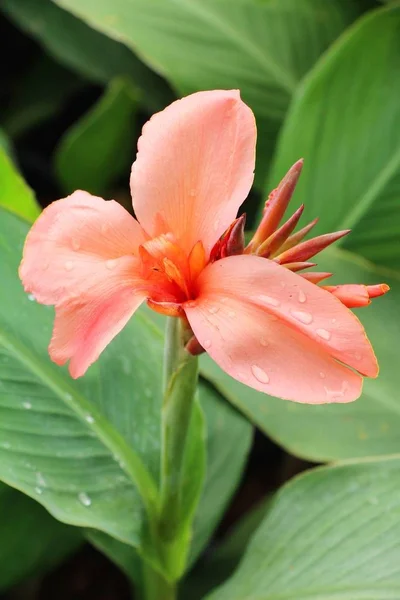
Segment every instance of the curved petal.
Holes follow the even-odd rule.
[[[58,304],[88,292],[112,272],[119,257],[135,255],[139,245],[147,239],[141,227],[125,209],[115,201],[107,201],[78,190],[66,198],[55,202],[46,208],[34,224],[27,237],[19,273],[26,291],[31,292],[41,304]]]
[[[147,295],[145,287],[142,282],[134,277],[131,264],[124,264],[135,260],[122,258],[116,270],[117,275],[111,279],[104,279],[102,286],[98,285],[95,293],[90,296],[82,296],[73,301],[64,303],[56,307],[56,315],[52,339],[49,348],[50,358],[59,365],[63,365],[70,359],[69,371],[73,378],[81,377],[110,342],[122,329]]]
[[[245,255],[226,258],[209,265],[201,274],[198,281],[198,299],[183,306],[195,334],[201,344],[220,366],[234,377],[253,387],[274,395],[302,402],[319,403],[333,401],[350,401],[359,396],[361,389],[361,377],[335,360],[336,359],[369,376],[377,376],[377,365],[375,356],[358,319],[332,295],[270,260]]]
[[[173,103],[161,112],[154,115],[144,127],[139,141],[137,158],[132,168],[131,185],[133,204],[137,218],[148,233],[154,236],[171,231],[188,253],[199,239],[208,252],[235,218],[239,207],[245,199],[252,185],[255,160],[256,126],[253,114],[249,107],[241,101],[239,91],[210,91],[195,93]]]

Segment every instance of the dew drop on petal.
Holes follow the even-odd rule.
[[[361,360],[362,357],[360,353],[359,352],[355,352],[354,357],[356,358],[354,359]]]
[[[66,261],[65,264],[65,268],[67,271],[71,271],[73,269],[74,265],[75,264],[71,261]]]
[[[211,347],[212,343],[210,339],[206,339],[205,341],[204,339],[203,345],[202,343],[204,349],[207,349]]]
[[[326,375],[325,373],[321,371],[319,374],[322,379],[323,379],[327,376]]]
[[[79,493],[78,498],[81,503],[82,504],[86,507],[88,507],[90,506],[92,502],[90,497],[84,492],[80,492],[82,493]]]
[[[35,296],[32,294],[28,294],[28,299],[31,301],[35,301]]]
[[[258,298],[258,300],[272,306],[278,307],[280,305],[280,301],[274,298],[267,295],[259,295],[256,299]]]
[[[81,245],[78,239],[74,238],[72,238],[71,244],[74,251],[78,251],[79,250]]]
[[[308,312],[304,311],[290,310],[290,312],[294,318],[295,318],[299,321],[304,324],[308,324],[312,323],[313,319],[312,315]]]
[[[301,303],[305,303],[307,299],[306,294],[301,290],[299,290],[298,297],[298,301]]]
[[[219,307],[215,306],[210,306],[209,305],[208,310],[211,314],[215,314],[219,311]]]
[[[219,219],[216,219],[213,226],[214,227],[214,231],[217,231],[219,227],[220,221]]]
[[[236,316],[236,312],[232,310],[228,310],[227,312],[228,316],[232,318]]]
[[[320,337],[325,340],[329,340],[331,338],[331,334],[328,330],[321,328],[320,328],[316,330],[317,335]]]
[[[252,365],[251,370],[255,378],[261,383],[267,384],[270,380],[268,374],[261,368],[257,365]]]
[[[196,195],[196,190],[197,189],[194,188],[190,189],[189,195],[192,197],[195,197]]]
[[[31,402],[27,401],[23,402],[23,407],[28,410],[32,408],[32,406]]]
[[[337,318],[332,318],[331,320],[332,324],[335,324],[337,320],[335,319]]]
[[[108,225],[104,223],[101,226],[101,232],[102,234],[106,234],[108,230]]]
[[[116,265],[117,261],[114,259],[110,259],[106,261],[106,267],[110,270],[114,269]]]
[[[267,347],[268,345],[268,341],[263,337],[260,338],[260,343],[263,347]]]

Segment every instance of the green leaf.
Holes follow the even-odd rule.
[[[80,545],[82,538],[78,530],[64,525],[56,521],[37,503],[20,493],[0,483],[0,591],[3,591],[30,576],[44,573],[61,562]]]
[[[245,556],[234,576],[223,586],[206,598],[212,600],[303,600],[398,600],[400,584],[399,558],[400,546],[400,514],[398,490],[400,483],[400,457],[395,457],[317,469],[296,478],[278,493],[266,518],[253,537]]]
[[[385,297],[374,300],[371,306],[358,310],[357,315],[364,324],[380,364],[380,374],[376,380],[365,379],[363,394],[360,399],[352,403],[313,406],[294,403],[265,395],[243,385],[229,377],[207,356],[201,358],[201,372],[236,406],[254,423],[276,441],[294,454],[315,461],[335,460],[347,458],[391,454],[399,451],[400,405],[397,400],[400,383],[397,348],[400,331],[399,307],[400,301],[400,275],[379,270],[367,262],[345,251],[331,250],[324,253],[319,261],[320,270],[336,273],[336,283],[361,283],[370,284],[385,281],[391,286],[391,290]],[[291,377],[289,366],[287,376]]]
[[[101,34],[47,0],[2,0],[1,9],[19,26],[40,42],[54,58],[74,71],[96,83],[107,83],[116,76],[127,76],[144,95],[144,99],[151,111],[160,110],[171,100],[171,93],[164,81],[147,67],[129,50],[121,44]]]
[[[59,114],[71,97],[85,84],[82,79],[49,58],[42,54],[33,63],[23,77],[18,80],[12,92],[8,108],[2,114],[2,126],[10,137],[14,138],[23,135],[24,133]]]
[[[201,600],[205,595],[218,585],[220,585],[232,575],[239,563],[244,553],[248,543],[253,534],[265,516],[270,507],[272,499],[268,497],[243,516],[241,520],[225,536],[220,544],[213,548],[211,550],[188,575],[187,579],[183,583],[183,597],[193,600]]]
[[[27,185],[14,167],[3,146],[0,149],[0,207],[4,207],[30,221],[34,220],[40,212],[40,208],[35,199],[33,192]]]
[[[181,95],[204,89],[223,88],[239,88],[244,99],[255,112],[260,130],[259,148],[263,153],[258,179],[265,178],[266,162],[270,155],[278,127],[284,116],[291,97],[299,81],[328,46],[359,13],[356,3],[345,0],[327,2],[323,0],[281,0],[277,3],[257,0],[55,0],[56,4],[74,13],[90,25],[131,48],[148,64],[163,75]]]
[[[207,448],[206,455],[207,462],[206,475],[201,497],[195,516],[189,560],[189,566],[193,565],[206,546],[238,484],[244,468],[252,440],[252,427],[248,421],[218,394],[214,388],[200,380],[199,393],[200,402],[206,419]],[[88,529],[86,536],[96,547],[102,551],[122,569],[136,583],[140,582],[141,573],[137,554],[133,548],[116,540],[98,531]]]
[[[395,268],[400,264],[400,213],[399,209],[400,177],[400,137],[397,133],[400,128],[400,79],[398,75],[400,67],[399,37],[400,23],[400,6],[371,12],[352,27],[317,64],[297,91],[279,140],[277,153],[269,181],[269,189],[273,188],[292,163],[303,155],[305,166],[295,194],[295,206],[306,203],[305,220],[319,216],[320,220],[314,231],[319,233],[353,227],[352,235],[342,241],[343,246],[363,255],[370,260]]]
[[[25,295],[16,272],[28,225],[4,210],[0,219],[0,277],[3,284],[0,288],[0,479],[31,496],[41,503],[57,518],[65,523],[99,530],[143,552],[143,540],[148,538],[145,507],[138,492],[138,485],[146,502],[150,504],[159,478],[162,336],[140,311],[111,344],[84,378],[73,381],[65,370],[51,363],[46,352],[53,321],[53,309],[36,304],[31,296]],[[220,428],[225,426],[230,444],[241,446],[243,454],[237,453],[230,479],[226,473],[226,488],[215,501],[216,507],[209,522],[195,521],[205,543],[233,491],[241,471],[252,431],[241,417],[232,417],[230,410],[224,411],[211,395],[210,404],[215,404],[215,411],[205,404],[207,419],[211,432],[215,432],[214,421]],[[209,454],[220,465],[215,452],[225,453],[220,446]],[[152,561],[156,568],[161,568],[156,557],[147,554],[147,560]],[[231,428],[241,439],[240,443],[228,432]],[[208,475],[212,488],[215,471]],[[206,504],[212,503],[207,494]]]
[[[108,88],[102,97],[94,107],[68,130],[62,139],[56,152],[55,159],[56,170],[62,186],[66,193],[70,193],[77,189],[83,189],[94,194],[100,194],[105,193],[118,176],[125,172],[128,179],[134,151],[132,141],[134,136],[135,120],[137,105],[137,97],[130,83],[120,79],[111,82]]]

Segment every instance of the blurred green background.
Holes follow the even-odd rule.
[[[48,203],[79,188],[119,201],[131,211],[128,181],[138,136],[145,120],[176,98],[203,89],[237,88],[255,113],[258,130],[257,166],[254,188],[243,207],[252,228],[265,198],[295,160],[303,156],[306,162],[291,208],[306,204],[302,225],[318,216],[317,234],[351,227],[352,234],[321,255],[320,270],[333,271],[335,283],[389,283],[392,292],[358,313],[372,341],[381,366],[380,378],[366,382],[362,399],[347,406],[304,406],[266,397],[229,379],[205,356],[202,360],[202,404],[209,427],[209,474],[194,537],[193,561],[239,517],[309,463],[379,458],[379,473],[394,469],[387,457],[400,453],[400,94],[400,3],[365,0],[6,0],[0,1],[0,36],[2,48],[0,103],[0,381],[0,480],[0,590],[6,599],[89,598],[120,600],[129,596],[126,580],[87,545],[65,565],[50,573],[88,540],[126,571],[133,569],[135,540],[135,532],[124,535],[124,520],[114,529],[112,510],[119,514],[134,492],[109,465],[110,456],[95,459],[97,441],[78,419],[66,396],[78,392],[88,398],[129,443],[137,444],[149,467],[157,462],[159,443],[134,428],[157,429],[157,400],[142,410],[143,398],[156,397],[157,377],[140,364],[142,349],[132,350],[132,339],[152,338],[147,347],[150,364],[158,364],[161,339],[146,315],[117,340],[82,384],[71,384],[64,372],[48,367],[46,351],[53,315],[24,296],[16,272],[28,226]],[[246,542],[255,525],[251,523],[216,555],[218,576],[209,570],[209,582],[228,576],[243,550],[236,539]],[[90,468],[98,475],[105,490],[92,489],[89,500],[95,497],[89,519],[81,486]],[[210,588],[194,570],[190,598]],[[240,480],[242,484],[222,526],[215,532]],[[137,396],[134,410],[126,399],[133,377]],[[119,395],[106,387],[111,375],[122,387]],[[254,430],[256,434],[246,472],[245,466]],[[116,501],[116,481],[122,486]],[[125,542],[121,548],[110,535]],[[125,424],[135,416],[135,426]]]

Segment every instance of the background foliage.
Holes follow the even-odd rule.
[[[24,236],[43,206],[79,187],[130,206],[128,175],[142,123],[175,98],[202,89],[237,88],[257,116],[258,152],[255,186],[244,206],[251,227],[265,197],[292,163],[302,155],[306,162],[293,204],[306,203],[304,223],[319,215],[318,233],[351,227],[354,232],[321,256],[320,269],[335,272],[334,282],[389,283],[392,292],[357,314],[368,330],[382,368],[379,379],[366,382],[362,399],[350,405],[306,406],[269,398],[230,379],[205,355],[201,361],[200,407],[206,430],[193,426],[193,437],[206,435],[206,475],[195,520],[188,577],[183,591],[191,598],[273,600],[279,599],[374,600],[400,597],[400,400],[399,341],[400,329],[400,3],[355,0],[2,0],[3,85],[0,91],[0,475],[0,590],[9,589],[21,580],[46,573],[89,540],[139,585],[138,555],[156,563],[146,544],[146,517],[128,463],[138,455],[157,483],[160,445],[159,420],[161,373],[162,324],[145,310],[129,324],[82,380],[72,381],[64,370],[50,364],[46,351],[52,324],[52,309],[39,306],[23,292],[17,274]],[[226,522],[238,521],[220,544],[212,543],[219,523],[243,475],[255,430],[284,450],[278,455],[268,447],[269,460],[257,474],[268,482]],[[303,470],[306,461],[332,463],[295,478],[276,494],[262,498],[267,488],[276,488],[295,470]],[[262,503],[247,512],[255,497]]]

